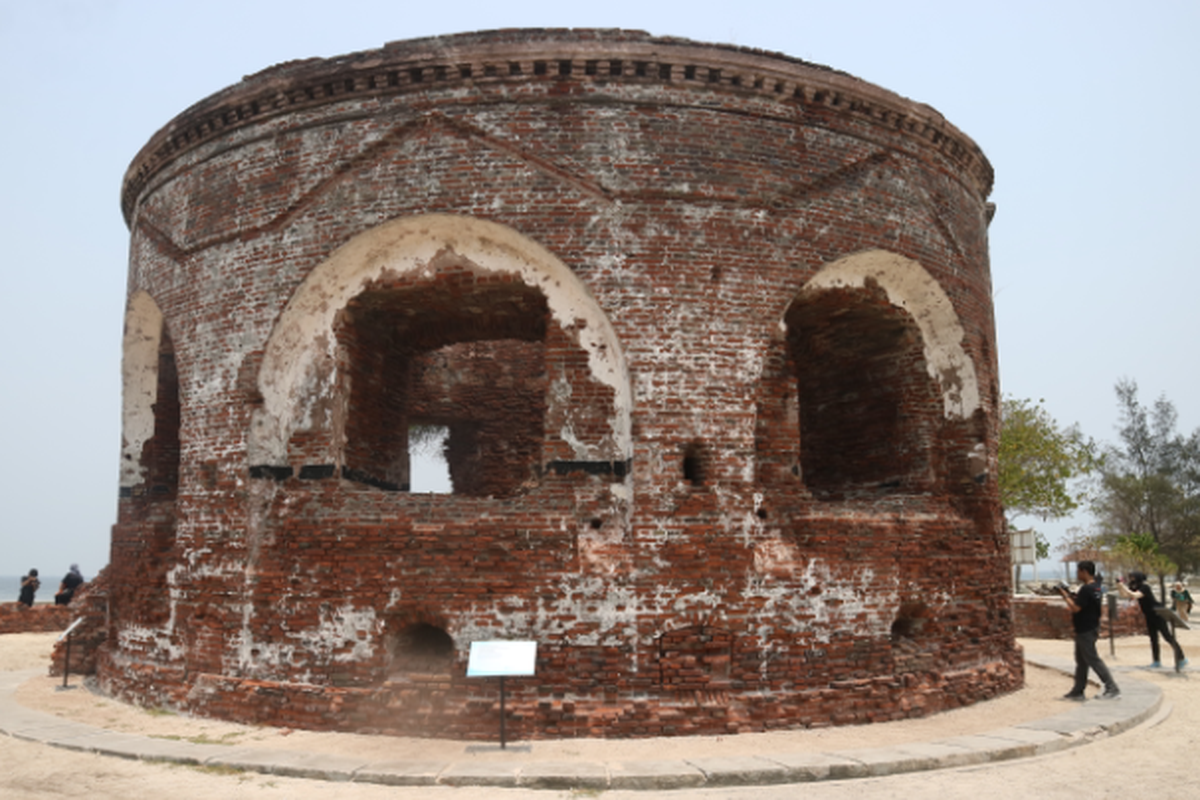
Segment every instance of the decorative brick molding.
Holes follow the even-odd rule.
[[[512,729],[528,737],[732,732],[910,717],[980,700],[1022,684],[1010,593],[1008,547],[995,484],[999,397],[986,232],[991,171],[977,147],[929,108],[835,71],[774,54],[617,31],[499,31],[397,43],[372,52],[275,66],[197,104],[157,133],[131,165],[122,201],[132,232],[125,345],[121,482],[96,676],[108,691],[137,701],[257,722],[469,738],[495,735],[496,686],[465,676],[470,643],[491,638],[538,641],[537,678],[512,681]],[[414,443],[439,430],[450,491],[413,491]]]
[[[853,121],[906,133],[917,146],[930,148],[953,159],[982,195],[990,194],[994,172],[978,147],[928,105],[916,103],[839,71],[780,54],[749,48],[698,43],[679,38],[654,37],[642,31],[525,29],[467,34],[394,42],[383,48],[330,59],[309,59],[284,63],[244,78],[242,82],[196,104],[155,135],[137,156],[126,175],[121,204],[128,222],[133,218],[136,199],[158,172],[188,151],[228,135],[230,131],[310,109],[362,98],[375,101],[393,96],[437,94],[471,90],[485,103],[488,95],[538,83],[561,87],[564,82],[585,83],[600,90],[589,101],[605,102],[603,88],[615,84],[650,86],[674,85],[699,89],[707,96],[726,91],[780,103],[779,115],[792,116],[816,107],[850,117]],[[589,102],[588,98],[573,97],[572,102]],[[571,94],[560,87],[555,93]]]

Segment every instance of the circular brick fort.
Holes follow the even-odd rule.
[[[261,71],[189,108],[151,138],[128,169],[121,203],[132,234],[124,344],[122,473],[98,676],[107,692],[139,702],[254,723],[465,738],[496,736],[498,681],[466,677],[472,641],[536,641],[536,675],[507,682],[508,730],[520,738],[710,734],[906,718],[972,703],[1021,686],[1024,667],[1012,630],[1008,546],[996,493],[997,369],[987,244],[992,169],[976,145],[931,108],[834,70],[773,53],[621,31],[514,30],[412,40],[337,58],[296,61]],[[412,460],[429,441],[440,443],[449,487],[422,489]]]

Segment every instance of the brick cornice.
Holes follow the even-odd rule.
[[[153,176],[175,159],[231,131],[297,111],[359,99],[473,86],[482,89],[516,83],[577,81],[598,84],[660,84],[707,93],[740,93],[845,116],[849,122],[891,129],[955,162],[982,198],[990,194],[994,171],[978,146],[932,108],[841,72],[780,54],[734,46],[705,44],[674,38],[653,37],[643,31],[522,29],[426,38],[388,44],[379,49],[330,58],[295,61],[268,68],[193,105],[157,132],[135,157],[124,177],[121,206],[128,225],[139,196]]]

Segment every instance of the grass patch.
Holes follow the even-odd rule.
[[[233,731],[214,738],[209,736],[205,733],[186,737],[178,735],[168,734],[154,734],[149,737],[174,741],[186,741],[195,744],[230,745],[235,744],[235,740],[244,734],[240,732]]]
[[[221,765],[185,765],[189,768],[198,772],[209,775],[232,776],[239,776],[244,775],[245,770],[237,767]]]

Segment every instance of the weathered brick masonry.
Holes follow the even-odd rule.
[[[75,608],[43,603],[28,607],[18,602],[0,603],[0,634],[62,631],[69,626]]]
[[[971,703],[1021,685],[1023,664],[1013,637],[1008,550],[995,490],[997,381],[987,244],[991,168],[976,145],[932,109],[833,70],[771,53],[616,31],[533,30],[484,33],[394,43],[372,52],[274,66],[198,103],[159,131],[131,164],[122,199],[132,236],[125,346],[121,496],[109,571],[108,637],[98,657],[101,683],[117,696],[235,719],[299,726],[479,738],[496,732],[497,685],[464,677],[469,642],[497,637],[538,641],[537,678],[509,682],[514,737],[715,733],[901,718]],[[445,429],[453,494],[410,493],[409,436],[415,425]]]
[[[1072,639],[1074,635],[1070,612],[1060,598],[1023,595],[1013,597],[1013,613],[1016,636],[1043,639]],[[1111,615],[1111,608],[1106,604],[1101,626],[1101,633],[1106,636],[1110,630],[1117,636],[1146,635],[1146,620],[1136,603],[1122,601],[1118,605],[1116,617]]]

